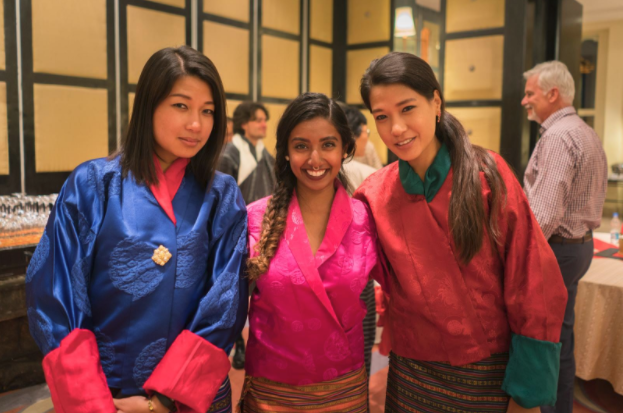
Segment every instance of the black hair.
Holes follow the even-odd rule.
[[[153,127],[153,117],[156,108],[168,95],[177,80],[185,76],[193,76],[205,82],[211,89],[215,106],[213,127],[207,143],[190,161],[190,167],[200,185],[207,187],[214,175],[218,158],[224,142],[226,131],[226,103],[223,85],[219,73],[210,59],[203,54],[188,46],[183,46],[176,48],[165,48],[154,53],[145,64],[138,81],[131,119],[127,133],[120,146],[122,173],[125,178],[131,172],[136,182],[150,185],[157,182],[153,156],[155,143]]]

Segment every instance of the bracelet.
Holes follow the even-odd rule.
[[[148,400],[147,398],[148,407],[150,412],[154,412],[154,410],[152,402],[150,398]]]

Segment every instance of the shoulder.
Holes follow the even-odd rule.
[[[260,232],[262,220],[267,207],[268,202],[273,196],[267,196],[256,201],[252,203],[247,206],[248,219],[249,231],[252,233],[258,233]]]
[[[235,180],[232,176],[225,173],[219,171],[215,171],[215,174],[211,185],[209,191],[215,193],[216,195],[220,195],[224,196],[230,193],[234,192],[235,193],[240,191]]]
[[[99,196],[114,195],[119,193],[121,181],[121,167],[119,161],[119,156],[114,158],[99,158],[87,161],[77,166],[68,178],[65,184],[66,190],[74,191],[85,194],[90,192]]]
[[[236,162],[239,161],[240,157],[240,152],[238,148],[232,143],[231,142],[226,144],[222,152],[221,157],[221,161],[225,160],[226,161],[232,161]]]
[[[399,178],[398,167],[398,162],[394,162],[373,173],[367,178],[364,181],[354,194],[354,197],[358,199],[367,200],[370,196],[374,196],[379,191],[393,183]]]

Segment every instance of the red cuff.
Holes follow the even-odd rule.
[[[176,339],[169,349],[152,374],[143,386],[146,391],[156,391],[197,412],[206,412],[209,408],[220,387],[227,376],[230,369],[229,359],[225,352],[201,337],[185,329]]]
[[[47,354],[43,361],[43,368],[56,413],[82,413],[107,412],[116,413],[116,409],[101,365],[97,343],[94,335],[91,331],[82,329],[74,329],[69,335],[62,340],[59,347]]]

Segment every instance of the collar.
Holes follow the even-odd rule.
[[[558,121],[563,118],[570,115],[576,114],[576,109],[572,106],[568,106],[555,112],[546,119],[541,125],[540,130],[541,135],[548,129],[552,126]]]
[[[423,183],[419,176],[406,161],[399,160],[399,175],[403,187],[408,194],[417,195],[424,195],[428,203],[432,201],[444,182],[449,172],[451,165],[451,161],[449,152],[445,144],[442,144],[432,163],[427,170],[425,174],[425,179]]]
[[[157,156],[154,154],[153,158],[156,172],[157,183],[151,185],[150,189],[158,202],[172,222],[176,225],[176,220],[173,209],[172,202],[181,184],[184,177],[186,168],[190,161],[188,158],[179,158],[172,163],[167,170],[163,172]]]

